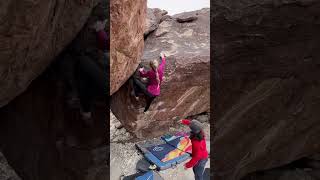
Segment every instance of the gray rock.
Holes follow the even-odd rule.
[[[158,9],[159,8],[148,8],[147,11],[147,17],[145,26],[145,30],[144,35],[146,36],[156,29],[158,28],[160,22],[163,21],[164,16],[168,15],[167,14],[167,11]]]
[[[174,20],[175,18],[177,22],[182,23],[188,23],[194,21],[198,19],[199,11],[193,11],[189,12],[186,12],[177,14],[173,16]],[[207,9],[205,8],[203,9],[201,10],[203,10]]]
[[[205,122],[209,122],[209,116],[207,115],[200,115],[195,118],[200,122],[204,123]]]
[[[0,154],[0,180],[21,180],[21,179],[12,168],[8,163],[6,159],[2,153],[1,151]]]

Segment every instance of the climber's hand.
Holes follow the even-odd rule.
[[[165,56],[165,54],[161,52],[160,55],[161,58],[164,58]]]
[[[139,72],[141,72],[145,69],[142,67],[140,69],[139,67]]]

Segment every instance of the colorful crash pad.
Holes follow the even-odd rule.
[[[166,135],[160,138],[161,142],[157,141],[157,143],[153,144],[154,143],[146,142],[141,144],[137,144],[138,149],[139,149],[143,152],[146,159],[151,163],[156,165],[158,170],[162,170],[167,169],[187,160],[190,156],[191,151],[192,147],[191,146],[191,142],[188,136],[176,136]]]

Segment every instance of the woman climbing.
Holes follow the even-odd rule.
[[[208,160],[208,154],[206,146],[205,135],[202,128],[202,124],[199,121],[195,120],[190,121],[190,120],[185,119],[181,121],[181,123],[189,126],[191,130],[190,135],[190,137],[192,145],[192,159],[188,162],[185,165],[185,169],[191,168],[192,166],[195,177],[195,180],[202,180],[205,168],[205,166]]]
[[[166,62],[166,58],[164,54],[160,53],[161,64],[159,65],[158,61],[154,60],[150,62],[150,66],[151,70],[147,71],[145,71],[143,67],[139,69],[140,76],[144,78],[148,78],[148,83],[146,83],[146,84],[142,82],[137,78],[133,76],[133,78],[131,81],[133,88],[132,95],[138,98],[139,93],[143,93],[145,95],[146,101],[146,105],[144,111],[145,112],[148,110],[152,102],[156,97],[160,95],[160,87],[163,77]]]
[[[105,96],[107,93],[107,66],[107,54],[108,49],[107,42],[107,34],[104,30],[105,25],[107,21],[105,20],[98,20],[92,27],[96,34],[97,40],[97,46],[92,48],[80,46],[78,42],[73,42],[68,50],[68,54],[64,56],[64,60],[61,62],[61,66],[62,74],[65,80],[67,88],[68,93],[67,100],[67,104],[71,107],[76,107],[77,102],[80,101],[80,116],[83,121],[88,125],[92,125],[92,112],[95,99],[98,96]],[[99,51],[104,53],[104,59],[100,58]],[[94,49],[98,49],[97,51]]]
[[[95,98],[98,96],[105,96],[107,92],[107,61],[107,49],[108,51],[107,42],[107,34],[104,29],[107,22],[107,20],[99,20],[93,25],[93,29],[96,31],[97,43],[97,48],[103,52],[104,54],[103,62],[101,63],[93,61],[89,56],[85,56],[79,57],[78,69],[79,81],[78,87],[79,91],[80,100],[81,106],[81,112],[80,110],[81,117],[87,124],[92,125],[92,112],[94,104]]]
[[[103,51],[106,52],[109,48],[107,41],[108,36],[107,35],[106,30],[105,32],[104,28],[107,22],[107,20],[102,20],[104,21],[98,21],[94,24],[92,28],[96,31],[97,38],[98,44],[98,48]]]

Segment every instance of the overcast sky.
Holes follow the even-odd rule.
[[[209,8],[210,6],[210,0],[147,0],[148,9],[149,8],[159,8],[168,11],[169,16],[170,15],[173,15],[179,13],[187,11],[192,11],[200,9],[207,7]]]

